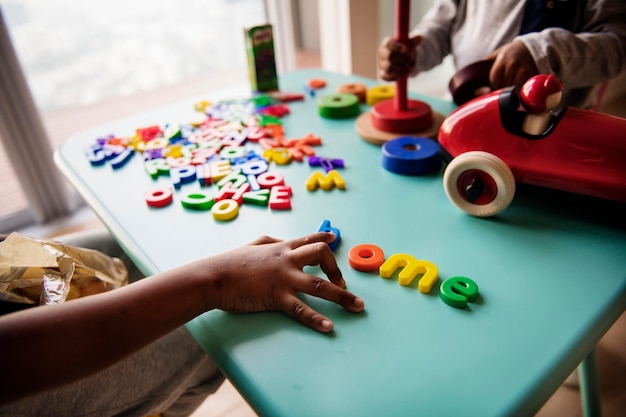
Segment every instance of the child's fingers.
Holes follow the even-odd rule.
[[[251,245],[260,245],[273,243],[282,242],[282,240],[268,236],[260,236],[253,241],[248,244]]]
[[[326,242],[316,242],[294,249],[290,255],[292,260],[300,270],[307,265],[319,265],[324,273],[332,283],[341,288],[345,288],[345,282],[344,280],[333,253]]]
[[[293,294],[286,294],[280,305],[282,311],[291,317],[297,320],[305,325],[323,333],[327,333],[333,330],[333,324],[331,320],[318,313],[307,305]]]
[[[295,289],[300,292],[304,293],[333,302],[352,312],[359,312],[363,310],[364,304],[360,298],[346,290],[320,277],[302,272],[296,279]]]
[[[287,243],[289,248],[293,250],[307,245],[322,242],[329,244],[333,242],[336,237],[332,233],[323,231],[325,232],[317,232],[313,233],[297,238],[288,241]]]

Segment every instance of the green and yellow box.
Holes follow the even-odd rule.
[[[275,59],[273,33],[271,23],[244,29],[247,54],[249,73],[252,90],[256,92],[266,92],[279,90]]]

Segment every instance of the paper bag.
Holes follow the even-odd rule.
[[[71,246],[52,241],[33,239],[13,232],[0,245],[0,300],[25,304],[52,304],[107,291],[128,284],[128,273],[124,264],[120,259],[108,256],[96,250]]]

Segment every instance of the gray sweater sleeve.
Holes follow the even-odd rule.
[[[586,0],[572,31],[556,28],[550,28],[540,32],[526,34],[515,38],[522,41],[531,52],[540,73],[555,73],[568,87],[587,87],[617,76],[626,66],[626,3],[622,0]]]
[[[451,52],[451,40],[453,23],[457,17],[457,1],[453,0],[435,0],[434,4],[426,13],[418,25],[411,31],[410,36],[421,35],[423,40],[417,49],[417,58],[415,68],[412,75],[415,75],[421,71],[428,70],[440,64],[445,57]]]

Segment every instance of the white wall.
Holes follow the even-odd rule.
[[[379,0],[379,37],[381,41],[385,36],[390,36],[394,34],[395,8],[395,1],[389,0]],[[434,0],[411,0],[411,14],[409,27],[412,27],[419,22],[428,9],[433,4]]]
[[[294,11],[296,14],[296,20],[295,22],[298,26],[298,32],[299,47],[306,51],[320,51],[319,21],[318,16],[318,6],[317,1],[305,0],[293,0],[295,4],[294,7]]]

